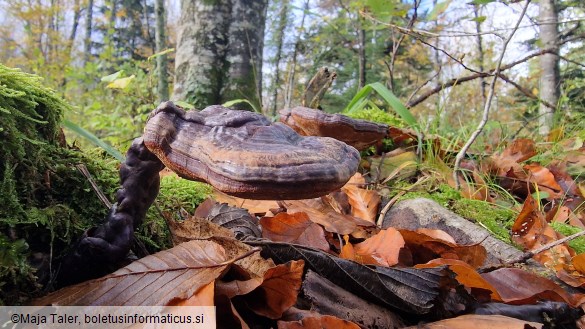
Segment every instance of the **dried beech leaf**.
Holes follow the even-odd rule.
[[[328,315],[320,315],[316,314],[316,315],[309,317],[305,317],[298,321],[292,321],[288,322],[282,321],[277,321],[278,329],[307,329],[311,328],[334,329],[358,329],[361,327],[356,324],[352,322],[340,319],[336,317]]]
[[[454,238],[446,232],[442,230],[438,229],[421,228],[417,228],[416,232],[421,233],[430,237],[447,242],[454,244],[456,244],[456,242]]]
[[[272,209],[280,208],[277,201],[269,200],[257,200],[247,199],[230,196],[215,189],[214,188],[213,195],[214,199],[221,203],[226,203],[232,206],[240,208],[247,209],[251,213],[257,215],[263,216]]]
[[[291,261],[285,264],[279,265],[266,271],[263,282],[260,286],[246,296],[246,303],[257,314],[273,319],[279,319],[286,310],[296,303],[298,293],[301,287],[304,264],[303,260],[298,261]]]
[[[364,299],[374,303],[412,314],[428,314],[438,301],[440,287],[450,275],[444,268],[421,269],[405,268],[392,268],[380,266],[365,266],[352,261],[339,258],[315,249],[282,243],[260,242],[263,248],[262,254],[275,260],[280,263],[293,259],[304,259],[308,267],[317,273],[325,277],[335,284]]]
[[[114,306],[135,305],[165,305],[174,300],[185,300],[189,298],[202,288],[220,276],[231,263],[222,246],[212,241],[194,240],[179,245],[173,248],[142,258],[119,270],[104,277],[64,288],[34,301],[34,305],[86,305],[90,306],[107,305]]]
[[[528,250],[533,250],[551,242],[558,240],[558,235],[547,223],[542,212],[538,207],[537,201],[529,194],[521,211],[512,227],[512,241]],[[565,244],[553,247],[532,257],[547,267],[552,268],[558,271],[570,263],[571,253]]]
[[[430,237],[424,234],[407,230],[399,230],[405,241],[407,247],[412,254],[415,265],[416,264],[426,263],[436,258],[441,258],[458,259],[467,263],[471,266],[475,268],[483,265],[487,257],[487,251],[482,245],[476,244],[463,246],[447,242],[443,240]]]
[[[548,199],[554,199],[563,197],[564,193],[560,185],[556,181],[555,177],[550,170],[542,166],[537,163],[531,163],[523,166],[523,168],[529,172],[529,181],[538,185],[538,190],[541,192],[545,192],[549,194]]]
[[[419,264],[414,267],[419,268],[430,268],[444,265],[448,265],[451,270],[457,275],[456,278],[460,283],[471,290],[471,294],[481,301],[502,301],[496,289],[488,282],[468,264],[459,260],[449,259],[441,259],[443,258],[433,260],[426,264]],[[487,297],[487,300],[482,300],[481,297]]]
[[[208,284],[197,291],[197,293],[185,300],[173,300],[168,304],[171,306],[215,306],[214,299],[215,285],[215,281],[213,281]]]
[[[406,329],[442,329],[446,328],[455,329],[467,329],[471,328],[480,329],[520,329],[543,328],[543,324],[534,322],[529,322],[509,317],[497,315],[480,315],[470,314],[453,318],[405,328]]]
[[[405,242],[401,234],[395,228],[389,228],[385,230],[382,230],[373,236],[360,243],[354,245],[354,251],[356,255],[356,259],[359,263],[386,266],[392,266],[399,263],[400,250],[405,247]],[[375,262],[371,262],[372,259]]]
[[[370,222],[375,223],[380,202],[380,196],[377,191],[363,189],[353,185],[346,185],[342,189],[348,196],[349,203],[351,206],[351,214],[356,217],[363,219]]]
[[[548,300],[553,301],[566,302],[574,306],[573,302],[574,298],[563,289],[559,285],[548,279],[520,269],[512,268],[505,268],[486,273],[480,275],[495,288],[504,302],[516,304],[531,304],[541,300]]]
[[[288,212],[295,213],[300,212],[304,212],[309,216],[310,220],[323,226],[326,231],[341,234],[351,234],[357,227],[354,217],[338,213],[329,205],[324,203],[320,197],[315,199],[295,200],[282,201],[286,207]]]
[[[238,239],[244,236],[249,236],[260,237],[261,234],[256,217],[252,216],[244,209],[217,203],[209,209],[209,212],[205,218],[214,223],[222,227],[228,228],[230,230],[235,233],[236,237]]]
[[[572,258],[572,263],[575,269],[580,272],[580,273],[585,275],[585,253],[581,253],[583,254],[579,254]]]
[[[273,217],[264,217],[259,221],[263,228],[261,236],[276,242],[283,242],[294,243],[320,249],[325,251],[329,250],[329,245],[326,240],[323,228],[310,220],[306,213],[301,212],[297,213],[280,213]]]
[[[534,141],[530,139],[521,138],[515,140],[502,152],[501,157],[510,159],[514,161],[519,163],[527,160],[537,154]]]

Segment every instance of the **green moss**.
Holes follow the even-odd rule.
[[[572,235],[582,231],[580,228],[562,223],[554,222],[550,224],[553,229],[558,232],[566,236]],[[584,253],[585,251],[585,237],[578,237],[568,242],[569,246],[574,249],[577,254]]]
[[[40,286],[35,275],[48,276],[48,268],[37,274],[29,263],[32,256],[44,258],[53,263],[68,250],[86,228],[93,226],[104,217],[106,210],[93,191],[89,182],[75,166],[83,163],[94,177],[98,185],[111,198],[119,183],[116,164],[99,157],[88,156],[77,150],[68,149],[60,140],[61,133],[60,122],[63,113],[72,109],[51,90],[43,87],[39,77],[0,65],[0,162],[0,243],[3,251],[0,261],[0,303],[17,304],[34,295]]]
[[[402,126],[403,124],[400,120],[391,114],[382,110],[378,108],[363,108],[363,109],[344,114],[353,118],[358,119],[385,124],[392,126]]]
[[[211,194],[212,190],[211,186],[203,183],[191,181],[172,175],[162,177],[161,182],[160,191],[155,203],[165,216],[178,220],[182,219],[180,213],[184,211],[187,214],[191,215],[199,205]],[[157,210],[155,205],[148,210],[144,225],[138,231],[137,236],[146,246],[148,250],[152,252],[164,249],[170,246],[170,236],[164,219]]]
[[[460,216],[475,222],[487,229],[497,238],[511,244],[510,235],[510,230],[518,213],[513,211],[484,201],[463,198],[459,192],[447,185],[443,184],[430,193],[427,191],[416,191],[405,194],[401,199],[410,199],[422,197],[430,199],[435,201],[444,207],[452,211]]]

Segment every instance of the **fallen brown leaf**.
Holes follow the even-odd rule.
[[[329,245],[326,240],[323,228],[310,220],[306,213],[302,212],[296,213],[280,213],[273,217],[264,217],[260,219],[260,223],[263,228],[262,233],[263,237],[276,242],[283,242],[294,243],[327,251],[329,249]]]

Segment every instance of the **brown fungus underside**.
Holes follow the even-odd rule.
[[[160,105],[151,115],[146,125],[143,136],[145,145],[169,168],[185,179],[207,182],[222,192],[235,196],[253,199],[302,199],[319,197],[343,186],[356,171],[360,157],[355,149],[333,138],[300,136],[288,126],[280,123],[272,123],[262,115],[253,112],[231,110],[218,105],[208,107],[201,111],[185,111],[175,106],[170,101]]]
[[[330,137],[343,142],[354,147],[359,150],[363,150],[375,144],[383,139],[387,135],[388,127],[387,125],[361,120],[351,118],[341,114],[332,114],[310,108],[298,106],[294,108],[280,111],[280,121],[290,126],[298,133],[305,136],[317,136]]]

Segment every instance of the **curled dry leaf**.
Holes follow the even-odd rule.
[[[215,294],[214,295],[215,289],[215,281],[213,281],[203,287],[193,295],[187,299],[179,299],[169,301],[169,306],[215,306],[214,300]]]
[[[556,283],[548,279],[530,272],[515,268],[504,268],[480,275],[495,288],[504,302],[514,304],[532,304],[542,300],[547,300],[561,302],[565,302],[573,306],[579,306],[575,303],[582,297],[571,295]]]
[[[558,235],[547,223],[542,212],[538,207],[537,201],[529,194],[512,228],[512,241],[528,250],[533,250],[558,239]],[[533,258],[547,267],[554,269],[558,271],[570,263],[571,253],[566,245],[562,244],[535,255]]]
[[[295,200],[282,201],[288,212],[304,212],[309,216],[310,220],[324,227],[325,231],[341,234],[349,234],[356,230],[357,227],[356,220],[353,216],[340,214],[333,209],[330,205],[326,203],[320,198],[315,199]]]
[[[413,260],[415,264],[426,263],[436,258],[441,258],[458,259],[467,263],[474,268],[476,268],[483,265],[487,257],[486,249],[481,244],[466,245],[464,246],[455,244],[431,237],[424,234],[407,230],[399,230],[405,241],[407,249],[412,253]]]
[[[512,329],[543,328],[543,324],[535,322],[530,322],[509,317],[497,315],[480,315],[471,314],[434,322],[410,327],[404,329],[442,329],[446,328],[455,329],[467,329],[471,328],[478,329]]]
[[[380,196],[377,191],[360,188],[355,185],[346,184],[342,189],[347,195],[349,203],[351,206],[351,214],[354,216],[375,224],[378,209],[380,202]]]
[[[280,213],[273,217],[264,217],[259,220],[262,227],[262,237],[278,242],[283,242],[294,243],[319,249],[326,251],[329,250],[329,245],[326,240],[323,228],[310,220],[306,213],[301,212],[297,213]]]
[[[232,206],[240,208],[246,209],[252,214],[256,215],[263,216],[267,213],[272,209],[276,209],[280,207],[276,201],[272,200],[257,200],[247,199],[230,196],[215,189],[214,188],[213,195],[214,199],[221,203],[226,203]]]
[[[375,235],[358,244],[353,245],[349,244],[348,240],[345,236],[346,244],[343,248],[340,257],[356,261],[363,264],[379,265],[384,266],[392,266],[398,264],[401,249],[404,248],[405,243],[400,233],[395,228],[389,228],[385,230],[382,230]]]
[[[296,303],[298,293],[301,287],[304,264],[304,260],[298,260],[279,265],[266,271],[262,284],[252,292],[245,296],[246,303],[255,313],[273,319],[279,319],[286,310]]]
[[[444,265],[448,265],[450,269],[455,273],[457,281],[464,285],[466,287],[470,289],[470,293],[480,302],[497,301],[502,301],[496,289],[487,281],[473,268],[466,263],[459,260],[439,258],[431,261],[425,264],[419,264],[414,267],[419,268],[430,268]]]
[[[34,305],[86,305],[90,306],[105,305],[115,306],[160,305],[165,305],[190,298],[198,291],[221,275],[232,263],[226,255],[224,248],[215,242],[196,240],[183,243],[173,248],[142,258],[111,274],[104,277],[64,288],[34,301]]]
[[[356,324],[352,322],[340,319],[336,317],[328,315],[324,315],[314,314],[313,316],[309,316],[305,317],[298,321],[277,321],[278,329],[315,329],[319,328],[326,329],[358,329],[361,327]]]

